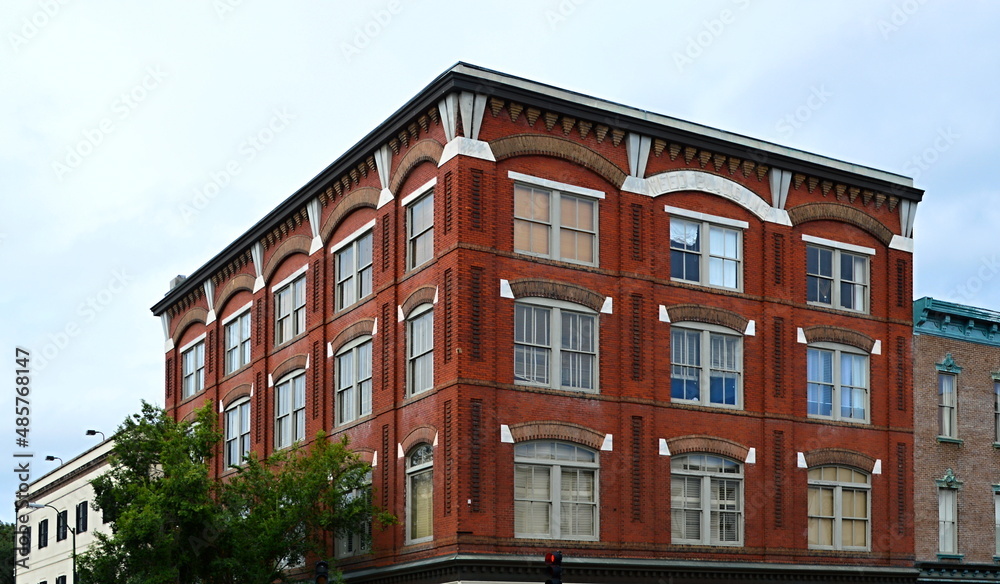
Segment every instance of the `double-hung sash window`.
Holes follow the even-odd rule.
[[[417,308],[412,312],[407,321],[407,378],[409,386],[409,394],[413,395],[432,389],[434,384],[434,363],[433,354],[434,338],[433,334],[434,330],[433,309],[430,303]]]
[[[77,534],[79,534],[87,531],[88,527],[88,503],[86,501],[76,504],[76,526],[75,530]]]
[[[743,540],[743,472],[741,463],[723,457],[701,454],[671,457],[671,531],[673,543],[716,545],[741,545]]]
[[[373,236],[371,230],[336,251],[336,309],[341,310],[352,305],[372,293],[372,254]]]
[[[247,311],[225,322],[225,371],[227,375],[240,369],[250,362],[251,346],[251,312]]]
[[[204,389],[205,350],[205,346],[203,341],[196,343],[196,344],[182,353],[182,394],[183,398],[191,397]]]
[[[335,557],[347,557],[365,554],[371,550],[371,533],[372,523],[370,517],[364,521],[357,524],[358,529],[337,536],[335,543]],[[371,486],[372,474],[370,469],[365,477],[365,484],[358,488],[346,494],[347,506],[363,502],[366,508],[370,508],[371,500]]]
[[[1000,557],[1000,485],[993,484],[994,513],[995,521],[995,530],[994,534],[995,544],[995,548],[994,557]]]
[[[337,424],[344,424],[371,413],[372,403],[372,342],[371,337],[366,337],[352,343],[338,353],[336,357],[336,394]]]
[[[802,238],[808,242],[827,244],[829,246],[807,245],[807,301],[812,304],[865,313],[869,312],[869,257],[875,253],[873,249],[836,242],[806,235]]]
[[[514,335],[515,339],[514,376],[515,382],[564,389],[588,391],[597,391],[597,335],[598,315],[584,308],[567,303],[553,301],[519,302],[515,304]]]
[[[275,291],[275,344],[279,345],[291,339],[305,331],[306,319],[306,279],[304,274]]]
[[[597,453],[587,448],[562,442],[538,441],[515,445],[514,510],[514,537],[580,540],[596,540],[598,536],[598,464]]]
[[[748,223],[667,206],[666,210],[670,215],[671,279],[733,290],[742,290],[743,271],[742,248],[743,230],[748,229]]]
[[[597,265],[597,247],[598,209],[597,200],[591,197],[577,196],[563,191],[516,184],[514,188],[514,249],[518,252],[589,265]]]
[[[808,546],[813,549],[866,550],[870,548],[870,475],[847,467],[827,466],[809,469],[808,474]]]
[[[38,543],[37,547],[40,549],[48,546],[48,528],[49,524],[48,519],[44,519],[46,520],[41,520],[38,524]]]
[[[434,256],[434,213],[433,190],[411,203],[407,207],[407,269],[413,269],[427,262]]]
[[[416,543],[430,540],[433,536],[433,450],[431,445],[425,443],[418,446],[412,450],[407,458],[407,490],[406,494],[407,508],[407,520],[406,535],[407,543]]]
[[[234,405],[225,411],[225,463],[227,467],[241,465],[245,457],[250,451],[250,401],[245,401]]]
[[[671,396],[673,401],[713,406],[742,407],[742,392],[741,375],[743,363],[742,354],[742,336],[726,333],[724,328],[696,323],[688,323],[689,326],[698,326],[701,330],[675,325],[671,327]]]
[[[281,448],[289,447],[293,442],[304,440],[305,436],[305,373],[301,372],[278,383],[275,388],[275,410],[276,414],[275,433],[275,448]]]
[[[56,541],[62,541],[67,538],[68,524],[68,510],[57,512],[56,531]]]
[[[1000,444],[1000,382],[994,381],[993,385],[994,401],[994,444]]]
[[[849,352],[839,346],[809,346],[807,353],[807,393],[808,415],[812,417],[820,417],[846,421],[867,422],[869,418],[869,367],[867,355]]]
[[[957,427],[957,408],[956,385],[956,375],[945,373],[938,373],[938,384],[939,406],[938,410],[939,430],[939,436],[947,438],[958,438]]]
[[[939,554],[950,555],[958,554],[957,507],[957,489],[944,487],[938,489],[939,499]]]

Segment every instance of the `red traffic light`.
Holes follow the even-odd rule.
[[[549,552],[545,554],[545,563],[549,565],[561,565],[562,556],[561,552],[558,551],[554,552]]]

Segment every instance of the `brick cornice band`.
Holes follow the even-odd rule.
[[[307,364],[308,354],[299,354],[290,357],[275,367],[272,372],[272,381],[276,384],[285,376],[297,370],[304,370]]]
[[[686,321],[712,324],[728,328],[741,333],[745,331],[749,320],[738,314],[727,310],[694,304],[683,304],[666,307],[671,323],[677,323]]]
[[[559,440],[587,446],[599,451],[606,435],[581,425],[566,422],[552,421],[544,421],[542,422],[531,422],[511,425],[510,430],[515,442],[520,442],[536,440]]]
[[[720,455],[742,462],[746,460],[749,448],[731,440],[705,435],[689,435],[667,439],[667,444],[672,456],[689,453],[704,453]]]
[[[602,177],[617,188],[621,186],[627,177],[626,173],[609,160],[596,152],[569,140],[557,137],[528,134],[521,134],[497,139],[490,142],[490,147],[498,161],[517,156],[534,155],[550,156],[576,163],[591,170]]]
[[[804,453],[805,460],[809,468],[820,466],[833,465],[848,466],[871,473],[874,468],[876,460],[873,458],[860,452],[836,448],[823,448]]]
[[[378,189],[371,187],[361,187],[345,196],[336,203],[331,213],[323,223],[319,231],[322,241],[327,244],[333,232],[346,216],[358,209],[365,208],[376,209],[380,194]]]
[[[411,311],[421,304],[432,303],[436,294],[436,288],[432,286],[426,286],[417,289],[408,296],[404,301],[401,306],[404,316],[408,317]]]
[[[340,332],[331,342],[332,349],[335,354],[346,344],[353,340],[362,336],[372,336],[375,323],[375,319],[364,319],[350,325]]]
[[[605,297],[589,289],[573,284],[551,280],[535,279],[523,279],[510,282],[511,290],[515,298],[538,297],[564,301],[581,305],[596,311],[600,311],[604,303]]]
[[[820,220],[829,220],[847,223],[866,231],[877,239],[884,245],[889,245],[892,240],[893,232],[883,224],[871,216],[855,208],[845,205],[833,203],[808,203],[791,208],[788,212],[789,217],[793,225],[797,226],[803,223]]]
[[[247,274],[239,274],[232,277],[222,288],[217,294],[216,306],[218,307],[217,311],[220,315],[226,309],[226,304],[232,296],[241,291],[245,290],[252,293],[254,284],[254,277]]]
[[[389,182],[389,188],[392,193],[397,194],[400,187],[413,169],[422,163],[429,162],[437,166],[443,151],[443,146],[435,140],[431,139],[423,139],[412,146],[402,158],[399,163]]]
[[[188,309],[177,323],[172,338],[174,344],[179,345],[182,336],[187,328],[195,323],[205,324],[207,321],[208,313],[207,309],[200,307],[193,307]]]
[[[418,444],[425,443],[433,445],[434,438],[437,432],[436,429],[428,425],[423,425],[416,428],[410,432],[401,440],[400,444],[403,449],[404,455],[408,455],[410,450]]]
[[[311,239],[304,235],[294,235],[289,237],[279,245],[266,263],[262,273],[265,282],[269,281],[280,264],[288,257],[295,254],[300,253],[308,256],[311,245]]]
[[[808,343],[825,342],[842,344],[858,348],[868,353],[874,348],[875,340],[865,334],[845,328],[823,325],[808,327],[802,329]]]

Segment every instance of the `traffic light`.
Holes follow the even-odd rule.
[[[316,563],[315,574],[315,584],[329,584],[329,572],[328,563],[325,561],[320,561]]]
[[[544,584],[562,584],[562,568],[561,564],[562,560],[562,554],[559,550],[555,552],[549,552],[545,554],[545,564],[546,562],[549,577]]]

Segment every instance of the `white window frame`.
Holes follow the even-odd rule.
[[[517,299],[514,312],[515,320],[512,327],[514,335],[514,374],[515,384],[544,387],[589,393],[598,393],[600,386],[600,314],[584,306],[558,300],[531,297]],[[532,308],[532,316],[538,316],[539,310],[547,311],[549,339],[547,344],[522,338],[519,342],[518,316],[524,308]],[[538,381],[530,379],[518,379],[517,354],[522,350],[536,350],[543,353],[547,351],[549,364],[547,372],[547,381]],[[592,349],[564,347],[563,330],[564,319],[582,317],[592,322]],[[562,373],[563,357],[570,357],[574,355],[590,356],[592,360],[590,380],[591,387],[563,383]],[[535,373],[534,378],[538,379],[540,375]]]
[[[431,390],[434,386],[434,323],[433,304],[425,303],[412,310],[406,319],[407,381],[407,395],[412,396]],[[430,343],[428,347],[417,347],[413,331],[415,325],[424,325],[426,320],[430,320],[427,324],[430,328]],[[418,368],[429,365],[429,385],[416,386],[417,379],[424,376],[418,374]]]
[[[688,210],[665,205],[664,209],[670,216],[670,229],[672,234],[675,221],[698,227],[699,251],[691,251],[674,247],[672,236],[670,240],[670,268],[672,281],[685,282],[715,288],[738,291],[742,291],[744,284],[744,259],[743,248],[744,232],[750,227],[748,222]],[[711,244],[713,230],[736,234],[736,249],[735,256],[713,254]],[[698,279],[693,279],[674,275],[675,265],[675,251],[680,254],[692,254],[698,256]],[[711,268],[714,260],[719,260],[725,265],[728,261],[736,264],[735,272],[736,284],[731,286],[721,283],[712,283]]]
[[[181,348],[182,374],[182,399],[187,399],[199,393],[205,389],[205,341],[205,333]]]
[[[305,266],[299,272],[272,288],[274,300],[275,346],[282,345],[306,331],[306,310],[307,298]]]
[[[939,524],[939,531],[938,554],[950,556],[958,555],[958,520],[957,489],[941,486],[938,490]]]
[[[605,194],[600,191],[531,176],[509,171],[508,176],[515,180],[514,191],[514,228],[515,234],[520,221],[529,226],[539,226],[547,230],[548,253],[543,253],[530,250],[517,248],[517,236],[514,237],[514,249],[516,253],[552,259],[575,264],[594,266],[599,266],[600,236],[600,208],[599,201],[605,198]],[[549,217],[547,221],[535,218],[518,216],[517,211],[516,195],[518,187],[549,195]],[[564,224],[562,214],[562,202],[563,198],[579,201],[585,201],[593,206],[593,227],[589,229],[578,226],[572,227]],[[564,230],[575,233],[583,233],[592,237],[591,255],[594,261],[588,261],[564,256],[562,252],[562,234]]]
[[[745,484],[744,477],[744,464],[740,461],[723,456],[706,453],[689,453],[672,456],[671,464],[671,542],[675,544],[720,546],[725,547],[738,547],[743,545],[746,517],[744,501]],[[681,515],[686,526],[686,514],[689,510],[699,513],[700,538],[684,538],[675,531],[675,515]],[[676,485],[679,480],[687,481],[698,480],[698,507],[686,507],[679,504],[688,497],[677,493]],[[728,508],[723,508],[722,502],[714,498],[715,489],[722,481],[737,482],[738,493],[734,501],[727,501]],[[716,537],[716,532],[721,533],[721,523],[724,514],[738,516],[737,539],[733,541],[723,540]],[[705,462],[700,466],[707,467],[710,460],[719,460],[723,462],[717,468],[725,468],[734,465],[738,472],[726,472],[721,470],[695,469],[685,469],[683,464],[702,456]]]
[[[1000,557],[1000,485],[994,484],[993,487],[994,510],[995,544],[994,560]]]
[[[1000,444],[1000,381],[994,379],[993,383],[994,401],[994,444]]]
[[[242,465],[245,457],[251,450],[250,430],[252,410],[249,397],[235,401],[224,412],[224,437],[224,456],[225,468]],[[234,459],[230,452],[234,446],[238,454]]]
[[[871,414],[871,355],[855,347],[826,342],[810,343],[807,347],[807,416],[811,418],[824,419],[863,424],[870,424]],[[842,377],[842,361],[845,354],[854,357],[863,357],[865,361],[865,384],[863,388],[865,397],[864,412],[864,418],[858,418],[842,415],[844,387]],[[809,378],[808,367],[809,354],[813,351],[833,353],[832,374],[831,415],[827,416],[822,414],[809,412],[810,403],[808,395],[813,385],[830,385],[822,380],[814,380]],[[854,388],[859,386],[847,386]]]
[[[598,541],[600,532],[600,460],[598,451],[573,443],[560,441],[542,440],[515,444],[514,465],[514,514],[515,538],[554,539],[581,541]],[[593,534],[562,534],[562,506],[575,504],[585,505],[593,510]],[[562,500],[562,488],[563,472],[582,472],[592,475],[593,501]],[[522,505],[522,513],[528,513],[524,506],[537,504],[548,505],[549,533],[517,532],[517,524],[518,506]],[[517,476],[518,470],[545,468],[548,473],[548,499],[534,499],[530,497],[530,487],[526,484],[522,498],[518,497]],[[551,457],[533,456],[524,452],[529,448],[537,451],[538,445],[545,445]],[[576,459],[578,453],[584,453],[593,459],[592,461]],[[558,453],[569,454],[572,448],[573,460],[567,458],[559,458]]]
[[[372,408],[373,342],[371,336],[366,335],[353,340],[342,347],[335,355],[335,395],[336,425],[346,424],[371,414]],[[350,370],[346,372],[343,366],[346,360],[350,362]],[[367,368],[367,375],[360,378],[365,367]],[[367,351],[367,363],[364,362],[364,352]],[[345,399],[349,401],[349,408],[344,405]],[[349,379],[344,377],[349,374]]]
[[[406,210],[406,268],[409,272],[429,262],[435,257],[434,242],[434,187],[437,180],[433,179],[400,201]],[[430,222],[425,225],[414,225],[414,209],[425,204],[430,206]],[[429,254],[425,257],[417,257],[417,244],[429,238]]]
[[[228,375],[241,369],[251,362],[251,347],[252,327],[251,312],[252,301],[230,316],[223,320],[225,374]]]
[[[821,306],[851,312],[866,314],[870,313],[871,295],[871,259],[875,254],[876,249],[831,240],[803,234],[801,239],[806,242],[807,266],[806,270],[807,280],[807,303],[816,306]],[[844,255],[865,259],[864,276],[864,281],[844,281],[841,270],[841,260]],[[830,252],[831,256],[831,274],[810,273],[808,266],[808,258],[812,249]],[[841,285],[845,283],[857,286],[862,286],[864,291],[863,306],[859,308],[855,308],[844,306],[841,290]],[[831,288],[830,295],[830,302],[825,302],[809,298],[809,284],[810,278],[829,280]]]
[[[744,334],[725,327],[705,323],[684,321],[671,324],[671,402],[732,409],[743,409]],[[699,399],[687,399],[683,397],[675,397],[673,393],[674,367],[697,368],[699,371]],[[736,370],[721,370],[713,367],[712,350],[712,340],[719,337],[738,340]],[[725,374],[736,374],[736,404],[729,404],[722,402],[717,403],[712,401],[711,391],[712,371],[721,371]],[[675,333],[695,333],[699,335],[699,351],[700,363],[696,365],[675,361],[678,347],[674,345]]]
[[[938,406],[939,436],[943,438],[959,439],[957,412],[957,374],[938,371]],[[946,391],[946,383],[950,383],[950,391]],[[948,395],[952,396],[950,400],[946,399]]]
[[[336,558],[345,558],[363,555],[370,553],[372,548],[372,522],[370,518],[362,524],[360,530],[336,536],[334,553]],[[364,497],[370,506],[372,494],[372,473],[370,469],[364,478],[365,485],[351,491],[344,496],[348,502]]]
[[[331,252],[334,256],[335,306],[336,311],[343,310],[358,303],[373,292],[373,261],[374,251],[373,228],[376,220],[372,220],[331,248]],[[362,243],[366,238],[369,242],[367,262],[361,257]],[[348,252],[351,252],[350,266],[343,266]],[[342,267],[348,271],[344,274],[341,273]]]
[[[410,449],[406,456],[406,512],[405,541],[407,545],[427,542],[433,539],[434,512],[433,475],[434,454],[432,445],[427,443],[421,443]],[[414,491],[414,484],[416,480],[424,480],[424,475],[428,475],[427,479],[430,485],[430,495],[427,500],[429,507],[427,511],[429,519],[430,534],[414,538],[412,530],[416,525],[415,519],[417,511],[416,504],[413,499]],[[419,452],[429,452],[430,458],[417,464],[413,464],[413,457]]]
[[[833,523],[832,538],[832,545],[823,545],[808,543],[808,549],[815,549],[861,551],[870,551],[871,547],[872,505],[871,473],[844,465],[831,464],[809,468],[809,472],[826,468],[836,468],[849,470],[863,474],[867,478],[867,483],[844,482],[846,481],[818,479],[807,476],[807,485],[810,490],[832,489],[834,506],[832,519]],[[867,507],[864,519],[866,526],[866,546],[843,546],[843,524],[845,520],[854,521],[862,518],[844,516],[843,503],[845,489],[856,492],[862,491],[866,493],[866,501]],[[829,520],[831,516],[811,515],[807,508],[807,517]]]
[[[275,418],[274,433],[276,449],[283,449],[305,439],[305,370],[297,370],[284,377],[274,385],[274,406]],[[288,424],[289,434],[287,441],[282,438],[282,421]],[[301,384],[301,404],[296,403],[296,394],[299,390],[298,384]],[[286,392],[287,399],[282,399],[282,392]],[[282,415],[283,407],[287,406],[287,412]]]

